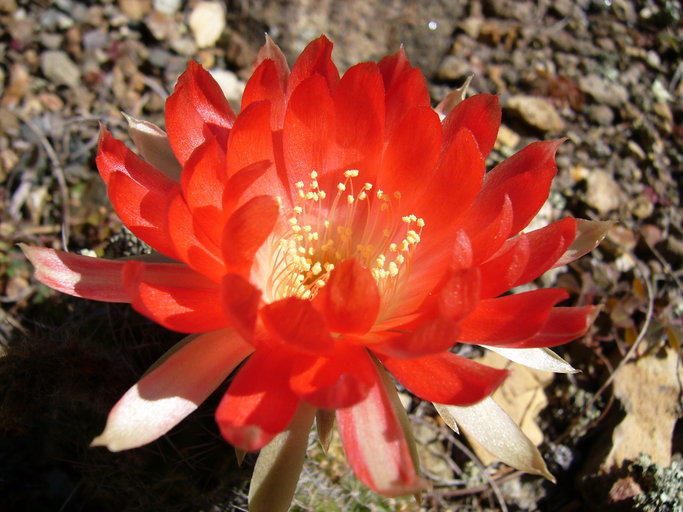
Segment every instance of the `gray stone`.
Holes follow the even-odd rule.
[[[588,115],[590,120],[598,124],[603,126],[607,126],[612,124],[614,120],[614,113],[610,107],[606,105],[591,105],[588,110]]]
[[[533,127],[545,132],[561,132],[564,128],[564,121],[550,102],[543,98],[524,95],[517,95],[509,98],[506,107],[514,112],[528,124]]]
[[[455,80],[463,78],[473,74],[473,68],[466,59],[453,55],[447,55],[441,63],[437,71],[437,77],[442,80]]]
[[[619,107],[628,101],[629,96],[626,88],[619,84],[610,82],[595,74],[590,74],[579,79],[579,86],[581,90],[593,98],[596,102],[605,104],[614,107]]]
[[[58,50],[50,50],[42,53],[40,60],[41,69],[46,78],[57,85],[64,85],[74,87],[78,85],[80,81],[80,71],[78,67],[65,52]]]
[[[591,170],[587,177],[587,188],[585,198],[585,202],[600,214],[604,215],[613,210],[617,209],[621,205],[623,193],[617,182],[612,177],[608,172],[600,169]]]

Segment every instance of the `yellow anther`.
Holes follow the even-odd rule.
[[[417,226],[421,228],[425,226],[425,222],[424,219],[420,218],[418,218],[417,221]]]
[[[299,181],[295,183],[295,187],[298,189],[303,189],[304,187],[304,183],[303,181]]]
[[[347,198],[347,202],[349,205],[353,204],[355,200],[353,196],[352,195],[348,195]]]
[[[313,180],[317,179],[318,175],[317,171],[313,170],[310,174],[310,178]]]
[[[357,170],[348,170],[344,172],[344,176],[347,178],[353,178],[358,176],[359,175],[359,171]]]
[[[365,191],[361,191],[358,195],[358,200],[365,200],[367,197],[367,193]]]
[[[394,198],[399,199],[401,199],[402,195],[400,191],[395,191],[393,194]]]
[[[399,270],[397,264],[394,262],[390,262],[389,267],[389,272],[392,277],[394,277],[399,274],[398,273]]]
[[[345,191],[346,189],[346,188],[345,184],[341,183],[338,183],[337,185],[337,189],[341,192]]]

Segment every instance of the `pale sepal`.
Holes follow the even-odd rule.
[[[464,407],[439,404],[435,404],[436,409],[450,427],[448,418],[457,422],[461,429],[474,438],[477,442],[497,459],[514,468],[528,473],[542,476],[555,483],[555,479],[549,471],[537,448],[503,409],[492,399],[488,397],[473,405]],[[442,411],[446,412],[445,417]]]
[[[308,444],[308,438],[315,414],[315,409],[302,400],[287,429],[280,433],[260,451],[251,480],[249,492],[249,512],[288,512],[291,503],[303,464]]]
[[[19,242],[19,247],[35,268],[34,277],[40,282],[53,289],[66,294],[78,297],[101,301],[126,303],[131,301],[128,294],[124,289],[121,280],[121,271],[124,263],[119,261],[79,255],[44,247],[30,246]]]
[[[316,412],[316,430],[319,441],[324,452],[327,453],[331,440],[331,438],[335,422],[335,410],[319,409]]]
[[[162,362],[129,389],[110,411],[104,431],[92,441],[91,446],[104,446],[113,452],[139,447],[155,440],[166,433],[194,410],[210,395],[241,361],[253,351],[253,347],[241,339],[232,328],[207,333],[179,342],[180,348],[173,347],[161,358]]]
[[[372,490],[384,496],[392,497],[416,494],[429,487],[428,483],[417,475],[412,453],[393,400],[387,392],[384,380],[379,371],[375,373],[375,381],[365,398],[360,402],[350,407],[337,410],[337,429],[340,435],[347,459],[357,478]]]
[[[448,93],[434,109],[439,115],[442,120],[448,115],[452,109],[465,99],[468,88],[473,77],[473,75],[469,75],[461,87]]]
[[[605,237],[613,225],[612,221],[591,221],[583,219],[577,219],[576,226],[576,233],[574,241],[561,257],[557,261],[552,268],[556,268],[576,260],[594,249]]]
[[[482,345],[482,347],[492,351],[512,361],[537,370],[559,373],[578,373],[579,371],[574,368],[566,361],[550,349],[546,348],[509,348],[486,346]]]
[[[179,184],[182,168],[181,164],[177,160],[172,150],[166,133],[156,125],[150,122],[137,119],[124,113],[123,114],[128,124],[128,132],[141,156],[151,165]]]

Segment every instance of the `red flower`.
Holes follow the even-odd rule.
[[[219,428],[227,441],[244,450],[279,450],[308,432],[316,409],[320,426],[333,409],[347,456],[357,476],[372,489],[387,495],[408,494],[423,488],[404,428],[404,414],[386,370],[418,397],[448,406],[470,406],[490,395],[507,374],[449,352],[456,343],[482,344],[509,355],[512,349],[535,349],[515,358],[535,366],[563,365],[539,348],[561,344],[584,334],[594,313],[593,307],[557,307],[568,295],[562,289],[540,289],[512,295],[500,295],[588,252],[604,234],[604,225],[566,218],[535,231],[522,232],[544,203],[556,170],[554,155],[560,141],[533,143],[486,174],[484,162],[496,139],[501,115],[496,96],[477,95],[463,101],[454,94],[433,111],[423,74],[409,64],[402,50],[378,63],[356,64],[341,77],[331,60],[332,44],[323,36],[309,44],[290,72],[281,51],[269,40],[261,50],[243,96],[241,114],[235,114],[210,74],[191,61],[166,104],[166,134],[155,126],[130,118],[131,134],[143,158],[138,157],[103,129],[96,162],[116,211],[129,229],[166,258],[152,260],[104,261],[36,247],[24,248],[42,282],[62,292],[97,300],[130,303],[138,311],[169,329],[196,334],[129,390],[111,412],[105,432],[93,442],[117,450],[143,445],[167,432],[202,401],[246,358],[215,413]]]

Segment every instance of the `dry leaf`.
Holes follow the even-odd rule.
[[[620,401],[627,415],[613,432],[611,449],[600,469],[608,473],[613,467],[619,467],[626,460],[633,460],[643,453],[649,455],[653,462],[663,467],[668,467],[671,462],[672,435],[675,424],[682,411],[680,400],[683,371],[677,352],[667,347],[665,358],[650,355],[624,365],[615,376],[613,383],[615,395]]]

